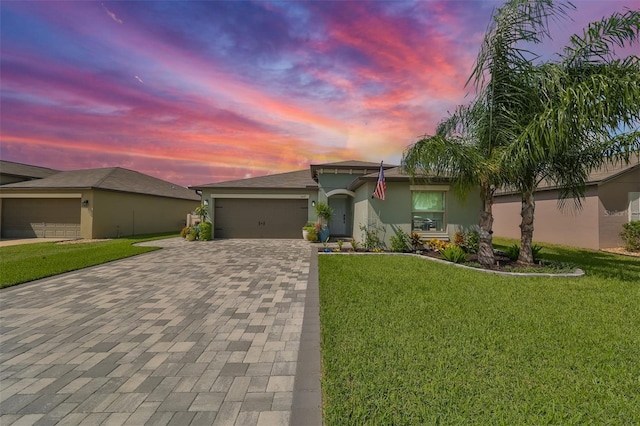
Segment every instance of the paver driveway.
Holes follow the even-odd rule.
[[[0,399],[0,424],[135,424],[207,425],[211,424],[274,425],[289,424],[311,252],[309,244],[301,240],[223,240],[191,244],[179,238],[146,243],[166,248],[152,253],[8,289],[1,292]]]

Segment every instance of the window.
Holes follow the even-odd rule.
[[[445,192],[439,191],[414,191],[412,194],[412,231],[417,232],[442,232],[446,229],[445,216]]]
[[[640,221],[640,192],[629,192],[628,194],[629,204],[628,208],[629,212],[629,221]]]

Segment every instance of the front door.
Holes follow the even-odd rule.
[[[329,205],[334,211],[333,215],[329,223],[329,229],[332,236],[345,236],[349,235],[348,229],[349,215],[349,211],[348,207],[349,203],[349,198],[345,195],[338,195],[329,198]]]

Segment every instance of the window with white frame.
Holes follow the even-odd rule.
[[[445,203],[446,196],[444,191],[412,191],[412,232],[444,232],[446,228]]]

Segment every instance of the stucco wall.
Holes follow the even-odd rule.
[[[399,228],[406,233],[411,233],[411,211],[412,207],[411,190],[409,182],[387,182],[387,189],[384,201],[370,198],[377,183],[369,182],[360,187],[356,192],[354,211],[354,236],[358,241],[362,242],[364,238],[360,225],[377,226],[380,230],[380,236],[384,241],[388,249],[391,247],[391,238]],[[471,192],[463,199],[458,198],[452,191],[447,191],[446,198],[446,209],[447,233],[451,238],[458,228],[467,230],[478,224],[480,208],[480,200],[478,191]]]
[[[92,238],[109,238],[121,236],[139,235],[143,234],[174,231],[178,233],[183,226],[187,214],[198,206],[201,202],[137,194],[95,190],[88,208],[83,208],[81,215],[89,214],[93,216],[92,231]]]
[[[537,192],[535,200],[534,232],[533,237],[534,241],[545,242],[584,248],[599,249],[598,217],[599,205],[596,186],[587,187],[586,197],[582,202],[582,210],[571,209],[572,201],[568,199],[567,208],[560,210],[558,206],[558,190]],[[493,231],[495,236],[520,239],[520,223],[521,195],[497,196],[493,207],[494,219]]]
[[[628,196],[629,192],[640,192],[640,168],[639,168],[603,184],[599,188],[599,201],[598,211],[600,220],[599,223],[599,248],[621,247],[623,242],[619,235],[623,228],[622,226],[629,221],[629,200]]]

